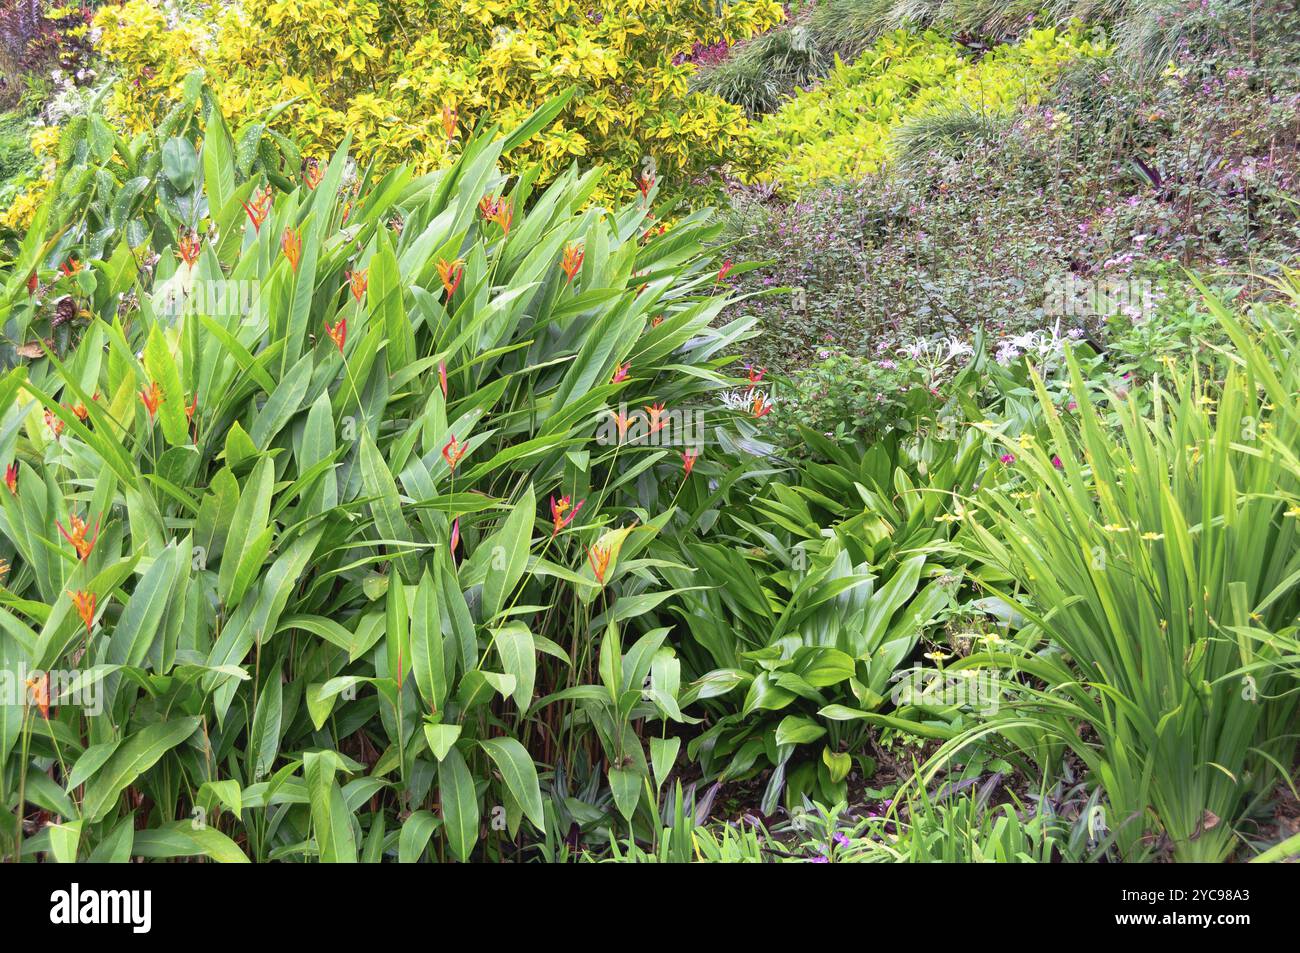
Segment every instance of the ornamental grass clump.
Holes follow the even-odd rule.
[[[1052,442],[1007,441],[1023,481],[1016,490],[995,489],[982,496],[995,525],[972,527],[992,576],[1018,580],[1022,595],[987,585],[1034,624],[1019,635],[1019,651],[977,653],[954,667],[999,666],[1031,678],[1020,703],[952,742],[952,749],[999,731],[1023,746],[1034,740],[1067,747],[1086,765],[1105,796],[1105,827],[1126,861],[1167,854],[1184,861],[1224,861],[1237,846],[1239,821],[1293,756],[1294,676],[1280,664],[1300,606],[1300,525],[1295,518],[1300,479],[1294,448],[1300,443],[1300,417],[1294,396],[1300,386],[1300,363],[1294,345],[1300,313],[1292,306],[1238,316],[1206,292],[1207,304],[1235,345],[1223,381],[1203,381],[1196,370],[1172,366],[1152,383],[1149,403],[1109,394],[1117,429],[1109,429],[1087,392],[1078,364],[1070,355],[1078,426],[1061,418],[1041,380],[1033,376]]]

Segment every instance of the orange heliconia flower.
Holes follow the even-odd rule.
[[[585,254],[584,247],[576,243],[565,245],[563,253],[563,258],[560,264],[561,269],[567,276],[566,284],[571,283],[582,265]]]
[[[200,238],[196,232],[191,231],[189,235],[182,235],[178,241],[177,256],[188,266],[192,267],[197,263],[200,256],[202,247]]]
[[[347,324],[346,319],[341,318],[331,327],[326,321],[325,326],[328,336],[338,349],[342,356],[347,334]]]
[[[720,282],[724,280],[733,268],[733,264],[731,259],[726,259],[723,263],[719,271],[717,280]]]
[[[364,270],[347,273],[350,290],[355,300],[359,303],[367,290],[368,284],[368,272]]]
[[[684,468],[684,475],[688,477],[691,473],[694,465],[699,456],[699,451],[688,450],[682,453]]]
[[[641,193],[643,201],[648,201],[649,192],[653,189],[656,180],[654,174],[649,172],[644,172],[639,176],[637,184],[638,188]]]
[[[441,258],[436,264],[436,267],[442,282],[446,295],[446,299],[449,303],[464,275],[464,263],[462,259],[457,258],[449,262]]]
[[[16,495],[17,489],[19,471],[16,462],[12,462],[6,466],[4,481],[5,479],[5,484],[12,495]]]
[[[585,500],[579,501],[576,505],[572,505],[570,495],[564,495],[557,501],[553,496],[549,499],[553,523],[553,537],[570,524],[584,505]]]
[[[617,366],[615,371],[610,382],[615,384],[620,383],[627,379],[632,366],[630,362]]]
[[[651,324],[651,328],[657,328],[662,324],[664,319],[663,315],[657,315],[652,319]]]
[[[620,442],[624,439],[632,419],[629,415],[620,410],[617,414],[612,411],[609,412],[616,424],[619,432]]]
[[[70,258],[60,265],[60,271],[66,276],[71,276],[81,271],[83,266],[82,263],[75,258]]]
[[[290,228],[286,227],[282,235],[281,246],[283,253],[290,264],[295,274],[297,273],[302,251],[302,244],[301,233]]]
[[[82,423],[86,422],[88,418],[88,410],[84,404],[85,403],[78,402],[77,404],[72,406],[69,408]]]
[[[141,400],[148,412],[151,423],[154,419],[158,409],[163,399],[163,395],[156,381],[151,381],[149,387],[140,391],[139,394]]]
[[[96,609],[97,598],[95,594],[80,590],[76,592],[69,591],[68,593],[79,615],[86,627],[87,636],[91,636]]]
[[[479,208],[484,220],[494,222],[501,226],[504,234],[508,235],[513,218],[513,202],[500,196],[486,195],[480,201]]]
[[[38,274],[34,271],[29,277],[26,285],[29,296],[34,295],[38,288],[39,283]]]
[[[442,455],[448,464],[453,475],[457,464],[467,451],[467,443],[463,444],[458,441],[456,437],[452,435],[449,441],[442,450]]]
[[[265,186],[251,197],[253,201],[241,203],[256,231],[260,231],[260,227],[268,218],[272,209],[273,201],[273,192],[270,186]]]
[[[43,718],[48,721],[50,704],[50,680],[48,672],[26,678],[26,682],[31,702],[36,705]]]
[[[588,549],[588,556],[589,562],[598,581],[603,585],[605,580],[605,574],[608,568],[611,556],[611,551],[609,547],[593,546]]]
[[[458,113],[455,107],[444,103],[441,113],[442,123],[447,144],[450,146],[456,135],[458,120]]]
[[[319,185],[323,179],[324,174],[320,167],[319,162],[314,158],[308,160],[304,173],[304,180],[308,187],[314,191]]]
[[[49,429],[56,440],[58,440],[65,427],[65,422],[50,409],[47,408],[44,412],[44,422]]]
[[[69,518],[69,526],[66,530],[60,522],[56,520],[56,526],[67,541],[74,546],[78,556],[83,561],[87,559],[91,553],[98,536],[99,528],[98,519],[92,533],[88,523],[75,513],[70,513]]]
[[[773,408],[773,404],[770,400],[766,400],[763,394],[759,393],[754,395],[752,405],[752,411],[755,418],[762,418],[769,414]]]
[[[649,418],[650,433],[656,433],[662,429],[667,424],[662,419],[665,412],[665,405],[662,403],[644,406],[644,408]]]

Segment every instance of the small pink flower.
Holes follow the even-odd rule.
[[[1005,453],[998,458],[1000,462],[1005,465],[1010,465],[1015,463],[1016,459],[1015,455],[1011,453]]]
[[[1052,464],[1055,468],[1059,470],[1063,470],[1063,464],[1059,455],[1052,455]]]

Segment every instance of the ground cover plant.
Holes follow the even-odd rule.
[[[1300,666],[1300,212],[1294,3],[1091,4],[677,3],[159,3],[131,0],[94,7],[0,6],[0,52],[22,77],[0,131],[0,664],[0,856],[6,862],[1057,863],[1272,862],[1300,860],[1296,684]]]
[[[1190,292],[1182,268],[1193,265],[1230,296],[1293,263],[1298,246],[1295,51],[1282,24],[1295,14],[1290,3],[1262,7],[1259,20],[1277,25],[1278,42],[1252,51],[1248,33],[1227,33],[1212,58],[1184,49],[1159,77],[1132,72],[1117,55],[1079,57],[1064,65],[1056,83],[1030,103],[1009,103],[1001,114],[938,109],[906,122],[896,117],[908,107],[887,99],[877,110],[886,121],[872,124],[852,112],[848,129],[876,129],[878,172],[864,178],[839,175],[783,200],[768,187],[738,187],[729,220],[729,235],[763,266],[737,281],[743,290],[776,292],[749,307],[775,334],[758,339],[748,357],[769,369],[791,371],[832,345],[866,357],[894,359],[919,336],[936,341],[956,337],[969,341],[977,329],[1004,340],[1032,332],[1083,328],[1126,360],[1148,357],[1181,337],[1178,329],[1209,326],[1198,295]],[[808,169],[824,175],[864,154],[830,148],[845,133],[802,103],[864,95],[897,68],[891,60],[884,71],[843,88],[832,83],[810,96],[800,95],[766,120],[801,138]],[[810,116],[814,123],[803,131],[782,117]],[[862,70],[876,54],[869,52],[849,69]]]

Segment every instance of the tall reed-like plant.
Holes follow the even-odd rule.
[[[1117,429],[1110,429],[1092,403],[1076,362],[1070,357],[1078,419],[1063,420],[1036,374],[1034,383],[1048,421],[1047,440],[1011,445],[1022,485],[987,495],[993,528],[973,527],[988,565],[1019,580],[1023,595],[999,592],[1038,626],[1044,641],[1029,654],[979,653],[957,666],[1001,665],[1030,677],[1023,702],[951,743],[954,748],[995,731],[1033,730],[1062,741],[1084,761],[1105,793],[1109,826],[1126,860],[1166,851],[1185,861],[1223,861],[1237,845],[1237,822],[1294,753],[1294,679],[1276,666],[1285,649],[1276,636],[1294,625],[1300,605],[1300,530],[1294,505],[1300,481],[1294,456],[1300,431],[1295,402],[1300,370],[1294,345],[1298,323],[1294,307],[1245,319],[1210,297],[1208,304],[1235,343],[1223,380],[1203,380],[1195,370],[1175,367],[1153,382],[1150,405],[1109,394]]]

